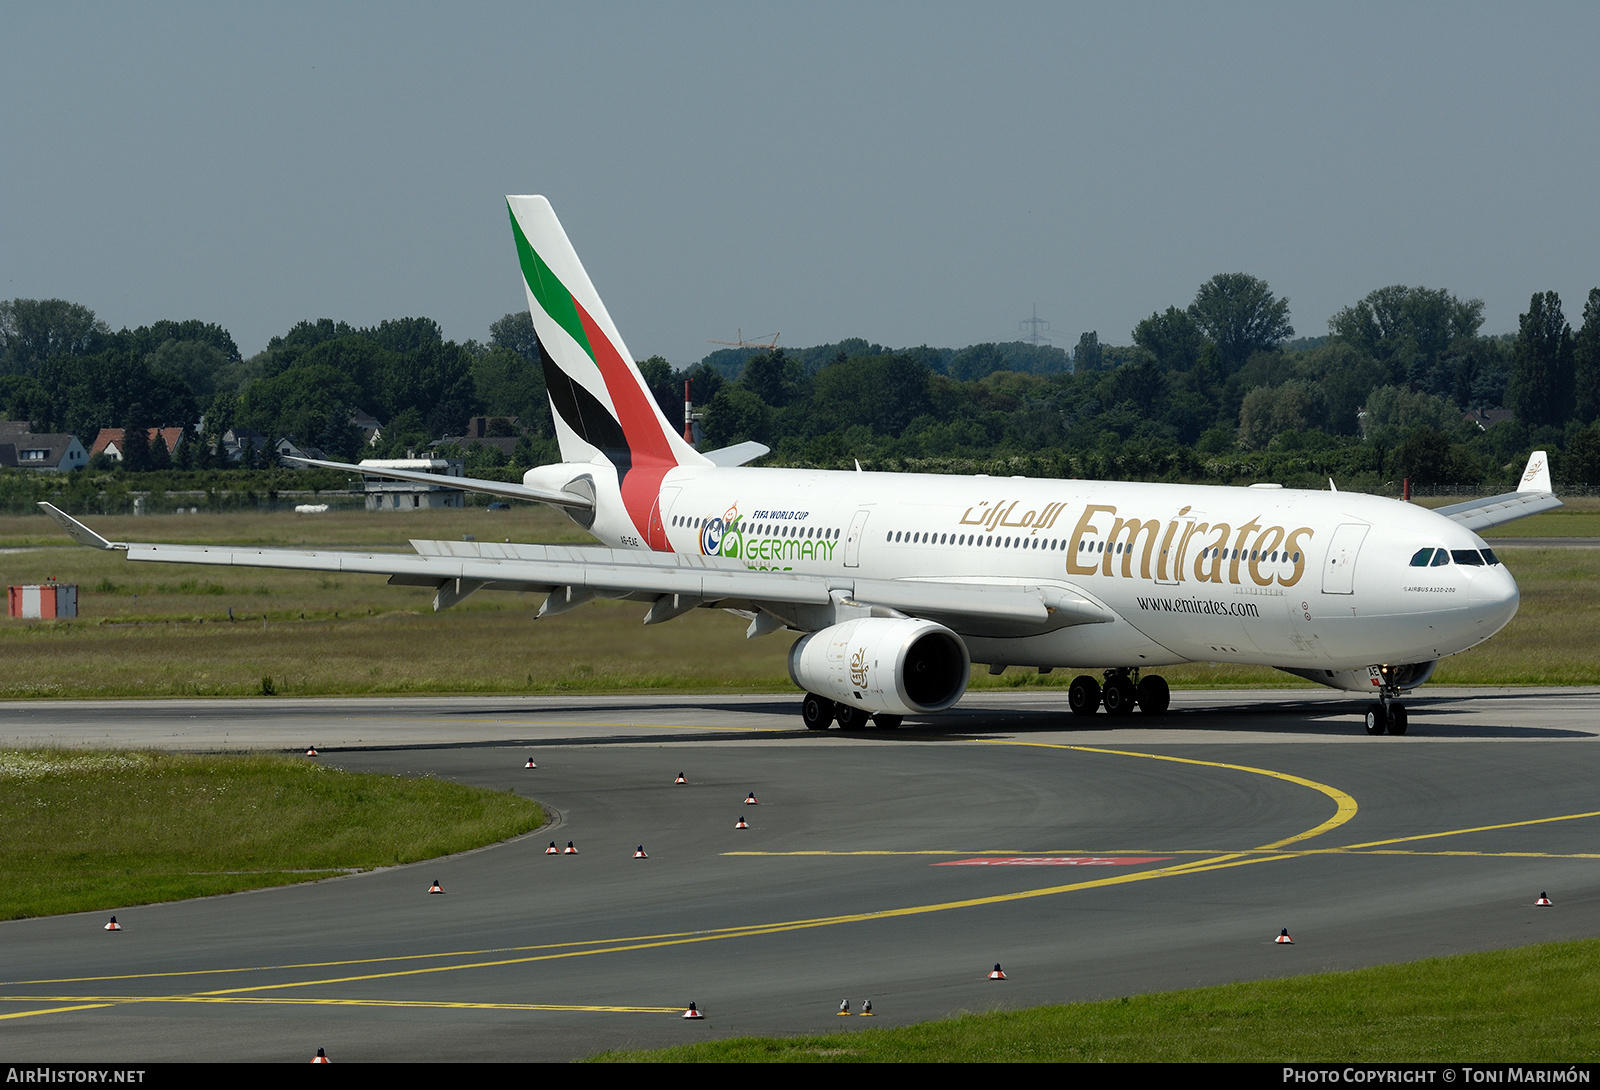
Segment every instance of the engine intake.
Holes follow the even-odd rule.
[[[788,660],[790,677],[801,689],[865,711],[904,714],[938,712],[953,706],[965,692],[972,662],[964,642],[953,631],[929,620],[864,618],[845,622],[803,636],[792,645]]]

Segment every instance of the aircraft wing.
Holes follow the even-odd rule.
[[[563,507],[579,509],[592,509],[595,505],[592,497],[560,490],[536,488],[521,484],[464,477],[455,477],[425,472],[367,466],[307,458],[290,457],[286,460],[304,465],[409,482],[479,492],[509,498],[540,502]]]
[[[77,542],[101,549],[124,551],[128,560],[389,575],[392,584],[435,587],[434,609],[448,608],[483,588],[548,594],[541,614],[559,612],[596,597],[652,602],[644,623],[659,623],[700,606],[761,612],[798,628],[823,627],[842,612],[900,614],[937,620],[962,633],[987,635],[1021,635],[1079,624],[1115,621],[1115,613],[1067,586],[960,581],[876,579],[805,573],[752,571],[734,559],[582,546],[414,540],[412,553],[355,552],[149,543],[112,542],[48,503],[39,504]]]
[[[1535,451],[1531,456],[1521,480],[1522,490],[1439,508],[1435,512],[1443,515],[1475,531],[1564,506],[1553,493],[1546,451]]]

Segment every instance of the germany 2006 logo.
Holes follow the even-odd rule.
[[[699,546],[703,555],[714,556],[718,555],[735,558],[739,557],[742,551],[740,545],[742,536],[738,528],[737,504],[727,510],[723,516],[706,519],[701,526]]]

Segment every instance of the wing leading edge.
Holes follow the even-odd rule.
[[[1562,507],[1562,502],[1553,493],[1547,454],[1541,450],[1531,455],[1521,479],[1522,488],[1518,491],[1438,508],[1436,512],[1476,531],[1538,513]]]
[[[736,560],[583,546],[416,540],[411,554],[112,542],[48,503],[39,504],[77,542],[99,549],[125,551],[128,560],[388,575],[391,583],[435,587],[434,609],[447,609],[481,588],[549,594],[542,613],[559,612],[595,597],[653,602],[645,623],[658,623],[700,606],[760,612],[799,629],[816,630],[849,616],[904,615],[938,620],[961,632],[986,635],[1021,635],[1081,624],[1115,621],[1115,613],[1068,586],[1015,583],[894,580],[749,570]]]

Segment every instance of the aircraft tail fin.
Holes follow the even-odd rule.
[[[710,465],[667,422],[621,338],[548,201],[542,196],[507,196],[507,202],[528,303],[540,345],[546,382],[564,462],[590,462],[600,455],[615,465],[623,481],[636,470],[666,470],[677,465]]]

